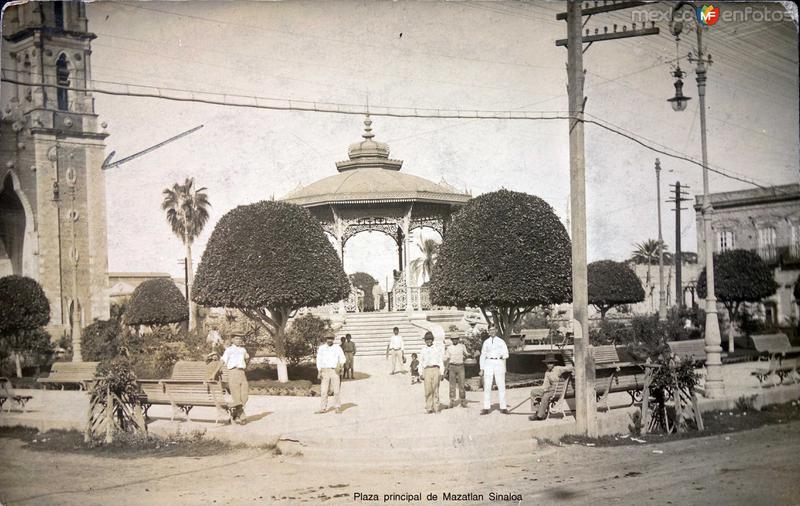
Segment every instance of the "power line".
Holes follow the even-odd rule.
[[[407,118],[478,120],[564,120],[579,121],[594,125],[628,139],[654,152],[702,167],[702,163],[685,155],[668,152],[642,140],[640,136],[626,133],[601,121],[585,118],[579,119],[563,111],[498,111],[375,106],[367,108],[358,104],[343,104],[283,99],[273,99],[255,96],[224,94],[216,94],[182,89],[167,89],[191,94],[185,97],[172,96],[161,93],[164,88],[140,86],[158,91],[155,93],[139,93],[128,90],[118,91],[96,88],[65,87],[46,83],[30,83],[6,77],[7,69],[2,69],[3,74],[2,81],[23,86],[37,86],[62,89],[84,93],[96,93],[117,96],[128,96],[138,98],[150,98],[169,101],[198,103],[230,107],[352,115],[364,115],[368,113],[375,116]],[[753,180],[730,174],[719,169],[707,167],[709,171],[725,177],[762,188],[768,187]],[[195,95],[222,96],[222,100],[216,99],[199,98]],[[253,102],[229,102],[230,98],[245,99]],[[267,104],[263,101],[284,102]]]

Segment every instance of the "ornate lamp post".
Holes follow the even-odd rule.
[[[80,257],[77,244],[77,223],[79,219],[79,213],[76,207],[76,187],[77,177],[71,162],[66,170],[66,182],[70,191],[72,203],[71,208],[68,213],[68,217],[71,225],[71,235],[72,241],[69,252],[69,256],[72,263],[72,304],[70,309],[71,323],[71,335],[73,350],[73,361],[78,362],[82,361],[81,346],[81,316],[78,288],[78,269]],[[73,155],[69,155],[70,163]]]
[[[695,69],[700,112],[702,161],[703,167],[703,197],[702,212],[704,227],[705,262],[707,286],[705,334],[706,367],[705,396],[709,398],[718,398],[724,396],[724,386],[721,367],[721,338],[717,315],[717,305],[715,293],[712,231],[711,222],[713,209],[709,192],[705,99],[705,90],[707,75],[707,66],[712,63],[710,55],[705,55],[702,40],[702,27],[696,21],[697,47],[697,55],[688,54],[690,63],[696,63]],[[678,66],[673,74],[675,79],[676,96],[668,100],[675,111],[685,110],[689,98],[682,95],[683,74]],[[689,2],[680,2],[671,12],[671,30],[677,42],[684,27],[683,21],[676,19],[676,14],[682,7],[689,7],[692,11],[692,18],[696,13],[696,7]]]

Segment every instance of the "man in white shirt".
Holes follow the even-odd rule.
[[[249,387],[245,373],[246,364],[250,357],[243,345],[243,338],[241,334],[234,334],[232,345],[227,348],[220,359],[223,365],[227,369],[228,375],[228,384],[232,399],[231,406],[231,415],[234,422],[240,424],[244,424],[246,420],[244,413],[244,407],[248,399]]]
[[[326,338],[326,343],[320,346],[317,352],[316,363],[318,371],[318,377],[321,381],[320,391],[321,401],[321,405],[317,413],[325,413],[327,410],[327,404],[329,392],[329,388],[333,390],[334,398],[334,406],[337,413],[340,413],[340,378],[339,374],[346,360],[342,347],[334,343],[335,337],[329,334]]]
[[[420,352],[420,362],[419,367],[422,372],[423,378],[427,413],[439,413],[439,387],[442,377],[441,375],[444,370],[443,358],[443,354],[440,347],[433,346],[434,336],[429,330],[424,336],[425,345]]]
[[[483,408],[480,414],[485,415],[489,413],[491,406],[491,393],[493,381],[497,384],[499,396],[500,411],[504,414],[509,414],[507,407],[505,393],[505,375],[506,369],[505,362],[509,355],[506,344],[499,334],[497,327],[493,327],[489,329],[490,335],[483,343],[480,358],[480,373],[483,379],[483,388],[484,392],[483,401]]]
[[[393,327],[393,334],[390,339],[386,352],[387,358],[391,356],[392,368],[392,374],[403,371],[403,363],[404,343],[402,338],[399,334],[399,327]]]
[[[213,325],[207,336],[207,340],[208,344],[210,344],[212,351],[217,352],[222,343],[222,339],[220,334],[218,330],[218,325]]]

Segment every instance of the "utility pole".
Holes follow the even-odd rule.
[[[660,160],[656,158],[655,163],[655,167],[657,186],[657,204],[658,226],[658,250],[659,272],[659,311],[658,309],[659,320],[664,321],[666,318],[666,306],[663,264],[663,245],[662,226],[661,211],[660,188],[660,170],[661,172]]]
[[[641,5],[645,2],[625,1],[600,5],[596,1],[594,6],[583,10],[581,1],[568,0],[567,11],[556,15],[556,20],[567,20],[567,39],[556,40],[556,46],[566,46],[568,51],[567,60],[569,114],[570,186],[570,218],[571,232],[573,316],[576,414],[576,428],[579,433],[593,436],[597,436],[596,400],[594,384],[595,370],[589,342],[586,219],[584,129],[583,115],[586,99],[584,92],[585,73],[583,67],[584,42],[590,44],[601,41],[655,34],[659,32],[654,26],[637,30],[635,24],[630,32],[625,25],[620,33],[615,24],[611,34],[606,26],[602,35],[597,28],[592,36],[588,28],[584,37],[582,33],[583,28],[582,17]]]
[[[684,190],[690,187],[682,185],[679,181],[674,185],[670,185],[673,189],[674,193],[674,197],[668,201],[675,203],[675,217],[676,225],[675,236],[676,234],[675,245],[676,250],[674,257],[675,262],[676,290],[675,294],[677,303],[679,308],[684,308],[682,285],[682,261],[681,257],[682,253],[681,246],[681,211],[687,209],[681,207],[681,203],[688,200],[687,194]]]

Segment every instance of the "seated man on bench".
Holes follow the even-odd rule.
[[[543,420],[547,418],[550,402],[552,397],[557,394],[555,390],[561,376],[565,372],[574,370],[572,366],[554,366],[557,362],[553,354],[548,353],[545,357],[544,362],[547,368],[542,385],[532,388],[531,395],[531,399],[540,398],[537,413],[529,416],[529,420]]]

